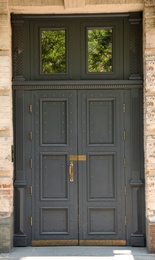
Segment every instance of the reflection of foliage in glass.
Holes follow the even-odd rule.
[[[89,29],[88,32],[88,72],[112,72],[112,29]]]
[[[66,53],[65,34],[65,30],[45,30],[47,31],[42,31],[41,39],[42,43],[42,72],[45,73],[65,73],[66,71]]]

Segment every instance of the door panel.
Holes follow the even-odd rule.
[[[32,212],[34,222],[32,226],[32,245],[49,245],[72,244],[76,245],[78,240],[78,229],[77,192],[77,183],[76,164],[74,167],[75,180],[72,184],[69,179],[68,171],[70,154],[76,154],[77,150],[77,117],[75,116],[77,112],[76,96],[76,92],[70,91],[42,91],[38,92],[34,92],[34,116],[33,120],[34,124],[34,150],[33,159],[34,163],[33,170],[33,195]]]
[[[124,156],[123,135],[123,114],[121,109],[123,101],[123,91],[74,91],[58,91],[34,92],[34,139],[33,159],[34,163],[33,172],[33,199],[32,208],[34,223],[32,227],[32,245],[40,245],[81,244],[91,244],[93,239],[97,245],[101,243],[117,244],[125,244],[125,227],[124,223],[125,211],[125,197],[123,191],[124,183],[123,154]],[[69,170],[69,164],[73,163],[72,168],[74,181],[70,181]]]
[[[78,149],[80,154],[86,154],[87,158],[87,162],[79,162],[79,185],[80,189],[79,194],[80,230],[79,234],[80,238],[80,244],[83,245],[92,244],[92,239],[95,244],[107,244],[111,245],[115,244],[122,245],[126,244],[125,237],[125,226],[124,222],[125,214],[125,198],[123,189],[124,185],[124,173],[123,160],[124,152],[123,129],[123,114],[122,110],[123,98],[123,91],[97,91],[79,91],[78,101],[79,115],[79,124],[78,133],[80,140],[78,143]]]

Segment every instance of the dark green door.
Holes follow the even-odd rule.
[[[84,91],[70,90],[64,91],[37,91],[33,93],[34,108],[33,129],[34,127],[33,150],[33,173],[32,217],[33,221],[32,230],[32,245],[72,245],[107,244],[111,245],[115,244],[120,245],[125,244],[125,227],[124,223],[125,213],[125,205],[123,167],[124,150],[122,137],[123,135],[123,115],[122,111],[123,91],[109,91],[89,90]]]
[[[78,147],[79,154],[86,154],[87,162],[79,162],[79,220],[79,237],[81,245],[125,245],[125,225],[124,221],[125,215],[124,175],[123,158],[124,160],[123,121],[123,114],[122,110],[123,98],[123,91],[105,91],[96,90],[92,91],[79,91],[78,98],[79,111],[78,132],[79,136]]]
[[[75,164],[74,167],[74,181],[70,183],[69,172],[70,154],[77,154],[77,100],[75,91],[41,91],[34,93],[34,120],[33,118],[34,126],[34,152],[33,159],[34,163],[33,172],[33,193],[32,214],[33,218],[32,233],[32,245],[71,244],[78,245],[78,217],[77,184],[77,172]]]

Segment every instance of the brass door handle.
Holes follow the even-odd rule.
[[[70,182],[73,182],[74,180],[74,167],[73,162],[70,162],[69,167],[69,174]]]

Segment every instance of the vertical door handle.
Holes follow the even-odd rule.
[[[70,162],[69,167],[69,174],[70,182],[73,182],[74,180],[74,167],[73,162]]]

